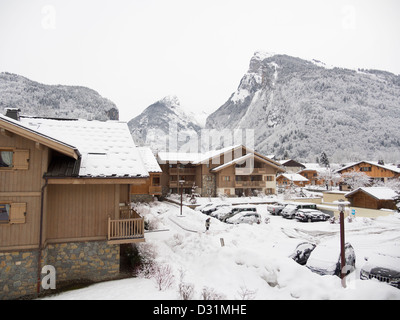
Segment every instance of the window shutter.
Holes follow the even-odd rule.
[[[13,168],[17,170],[28,170],[29,168],[29,150],[18,150],[18,149],[14,151],[14,164]]]
[[[11,206],[10,211],[10,215],[9,219],[10,224],[18,224],[25,223],[26,221],[26,207],[27,207],[26,203],[12,203]]]

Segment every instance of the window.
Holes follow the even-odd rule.
[[[27,206],[26,203],[0,203],[0,223],[5,223],[16,224],[25,223],[26,214],[26,210]]]
[[[7,150],[0,150],[0,167],[11,168],[13,167],[13,151]]]
[[[3,222],[7,222],[9,221],[10,205],[11,204],[0,204],[0,223]]]
[[[230,176],[223,176],[223,181],[230,181]]]
[[[371,167],[360,167],[360,171],[365,172],[371,171]]]
[[[24,150],[8,148],[2,148],[4,149],[0,149],[0,170],[3,169],[24,170],[28,170],[29,166],[29,150]]]
[[[155,186],[159,186],[160,184],[160,177],[153,177],[152,181],[152,185]]]
[[[266,176],[266,181],[274,181],[274,176]]]

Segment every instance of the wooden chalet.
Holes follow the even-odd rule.
[[[279,162],[285,170],[286,173],[295,173],[306,168],[305,165],[293,159],[287,159],[285,160],[279,160]]]
[[[336,172],[342,174],[352,171],[359,171],[364,173],[369,176],[372,182],[380,181],[385,182],[389,179],[396,178],[400,178],[400,168],[399,166],[384,164],[383,161],[373,162],[375,161],[363,161],[365,160],[347,165],[337,170]]]
[[[193,186],[197,186],[197,192],[203,196],[216,196],[220,194],[224,194],[228,196],[241,196],[253,194],[259,192],[266,194],[276,194],[276,186],[275,177],[278,172],[284,172],[280,164],[242,145],[236,145],[204,153],[182,153],[160,152],[158,155],[158,160],[163,172],[161,182],[164,194],[169,193],[190,193]]]
[[[276,180],[279,187],[288,188],[292,186],[304,187],[305,185],[309,183],[309,180],[302,175],[295,173],[285,173],[277,176]]]
[[[146,201],[151,201],[154,197],[158,197],[162,195],[161,181],[161,177],[162,171],[152,151],[149,147],[137,147],[141,155],[141,158],[145,167],[149,174],[149,178],[145,184],[137,185],[131,185],[130,190],[130,197],[131,201],[137,201],[141,202]]]
[[[395,198],[399,196],[395,191],[389,188],[383,187],[362,187],[348,193],[344,196],[351,202],[351,206],[358,207],[374,209],[386,209],[397,210]]]
[[[135,146],[126,123],[114,121],[63,120],[21,117],[17,115],[14,119],[0,114],[0,299],[10,299],[39,293],[41,289],[40,283],[41,269],[44,265],[53,265],[57,270],[57,283],[77,279],[101,280],[113,278],[119,274],[120,260],[120,243],[144,242],[144,220],[129,208],[131,187],[148,183],[149,175]]]

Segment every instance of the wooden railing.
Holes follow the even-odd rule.
[[[137,242],[144,241],[144,218],[136,218],[124,219],[112,220],[109,216],[108,221],[108,241],[114,243],[124,243]]]
[[[236,187],[265,187],[266,185],[265,181],[236,181],[235,184]]]
[[[178,182],[179,181],[169,181],[169,187],[172,188],[177,188],[181,186]],[[185,181],[182,185],[182,187],[186,188],[191,187],[194,185],[192,184],[196,181]]]
[[[239,168],[235,168],[235,175],[253,175],[266,174],[267,172],[267,168],[254,168],[250,166],[250,167]]]
[[[156,194],[161,194],[162,192],[161,186],[150,186],[149,189],[149,194],[153,195]]]
[[[196,173],[196,168],[170,168],[169,170],[169,174],[172,175],[195,175]]]

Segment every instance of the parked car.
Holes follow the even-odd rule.
[[[247,211],[257,212],[257,210],[255,206],[249,205],[234,205],[236,206],[232,206],[231,212],[228,213],[220,219],[221,221],[226,222],[226,220],[232,217],[238,213],[240,212]]]
[[[221,207],[220,207],[216,210],[210,213],[210,216],[217,218],[217,219],[222,220],[225,216],[229,215],[232,211],[232,207],[230,206],[223,206]]]
[[[261,222],[261,216],[257,212],[251,211],[243,211],[237,213],[233,216],[227,219],[226,220],[227,223],[234,224],[239,224],[244,223],[251,224],[255,223],[260,224]]]
[[[206,207],[201,210],[201,212],[207,215],[209,215],[213,212],[224,207],[226,207],[230,208],[231,206],[231,204],[227,204],[223,203],[221,204],[217,204],[209,206]]]
[[[295,213],[300,209],[317,209],[316,204],[312,203],[297,203],[293,204],[288,204],[281,212],[281,216],[285,218],[291,219],[295,218]]]
[[[278,202],[277,203],[269,205],[267,205],[267,211],[271,213],[273,215],[279,215],[284,208],[285,208],[287,204],[288,203]]]
[[[295,214],[295,216],[296,220],[304,222],[327,221],[329,218],[330,220],[330,215],[323,212],[319,210],[313,209],[299,209]]]
[[[376,279],[380,281],[385,282],[395,287],[400,289],[400,258],[382,254],[378,254],[371,257],[365,258],[366,262],[363,266],[360,271],[360,279],[364,280],[371,279]]]
[[[315,249],[316,245],[312,243],[307,242],[303,242],[299,244],[298,244],[295,250],[289,257],[291,258],[301,265],[305,265],[306,264],[308,259],[311,254],[311,252]]]
[[[312,252],[306,263],[306,267],[312,271],[321,275],[335,275],[340,277],[341,270],[340,251],[340,245],[334,241],[329,243],[319,244]],[[345,245],[345,273],[348,274],[355,270],[355,265],[356,257],[354,249],[351,244],[347,242]]]

